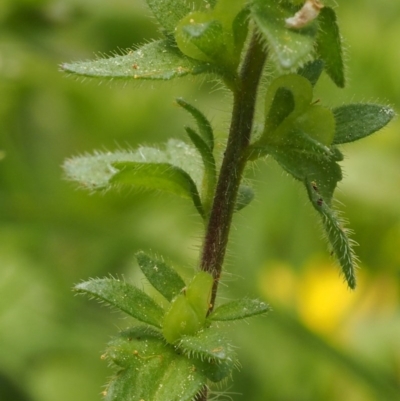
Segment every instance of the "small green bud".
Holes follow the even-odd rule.
[[[202,327],[203,323],[198,317],[195,311],[190,304],[184,294],[180,294],[173,301],[169,310],[165,316],[163,326],[163,334],[168,343],[175,343],[181,336],[194,334]]]

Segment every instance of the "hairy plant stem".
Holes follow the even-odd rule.
[[[245,151],[249,145],[253,122],[258,87],[267,55],[264,47],[259,41],[254,32],[238,77],[237,84],[233,90],[234,100],[231,123],[227,145],[220,171],[204,242],[200,266],[201,270],[211,273],[214,279],[210,304],[210,312],[214,305],[226,250],[237,194],[246,162]],[[207,401],[208,395],[207,388],[205,387],[197,396],[196,401]]]
[[[252,128],[258,88],[267,54],[264,45],[259,41],[257,36],[254,32],[250,42],[239,73],[236,86],[233,91],[234,100],[231,123],[227,145],[219,175],[209,221],[206,232],[200,264],[201,270],[211,273],[214,278],[210,310],[212,310],[215,300],[224,259],[238,190],[246,162],[245,151],[249,145]]]

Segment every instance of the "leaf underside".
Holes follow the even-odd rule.
[[[159,40],[144,45],[137,50],[131,51],[124,55],[90,61],[61,64],[61,69],[69,73],[87,77],[109,79],[131,79],[154,80],[167,80],[184,76],[189,74],[194,75],[213,72],[208,64],[191,59],[182,54],[177,47],[171,45],[169,41],[165,40]]]
[[[136,150],[132,151],[98,152],[92,155],[78,156],[67,160],[64,164],[64,170],[68,178],[79,183],[84,187],[91,190],[98,190],[112,188],[111,178],[120,171],[112,165],[117,162],[160,163],[168,163],[177,167],[187,172],[196,184],[197,187],[201,186],[203,174],[202,163],[200,156],[195,148],[179,140],[170,139],[163,149],[144,146],[140,147]]]

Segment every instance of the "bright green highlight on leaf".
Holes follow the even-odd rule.
[[[317,104],[312,104],[313,96],[313,90],[311,82],[308,79],[296,74],[288,74],[276,78],[270,85],[267,91],[265,104],[266,114],[264,133],[254,146],[259,146],[265,144],[282,144],[286,142],[287,146],[291,146],[288,142],[291,132],[298,131],[310,137],[310,139],[321,145],[323,150],[323,145],[328,146],[332,143],[335,130],[335,120],[331,111]]]
[[[178,47],[183,53],[192,58],[218,66],[218,70],[224,75],[230,76],[235,75],[241,52],[247,33],[247,22],[241,11],[245,5],[246,0],[231,0],[229,3],[224,0],[219,0],[214,8],[207,11],[194,11],[185,16],[179,23],[176,28],[175,37]]]
[[[274,0],[254,0],[251,9],[252,16],[259,30],[265,39],[272,56],[281,70],[295,70],[306,62],[311,59],[314,48],[314,41],[317,31],[315,21],[302,30],[292,30],[286,27],[285,20],[295,14],[296,7],[287,7],[281,2]]]
[[[140,251],[136,256],[140,268],[154,288],[164,296],[168,301],[172,301],[183,289],[185,287],[185,283],[178,273],[164,262],[161,260],[153,258]]]
[[[375,104],[349,104],[333,109],[333,113],[336,123],[336,129],[333,143],[338,144],[356,141],[357,140],[370,135],[386,126],[391,121],[395,115],[394,109],[386,106]]]
[[[157,401],[193,401],[196,395],[204,385],[206,381],[205,377],[196,366],[194,362],[183,355],[179,355],[171,346],[167,345],[160,335],[147,327],[135,327],[123,332],[109,343],[105,356],[115,364],[119,371],[109,384],[106,390],[105,401],[126,401],[134,400]]]
[[[198,272],[192,281],[183,292],[176,297],[171,304],[170,309],[166,312],[163,324],[163,335],[170,344],[175,342],[184,335],[193,335],[203,327],[206,321],[206,316],[210,305],[211,291],[213,283],[213,279],[211,275],[205,272]]]
[[[172,45],[166,40],[159,40],[145,45],[134,51],[130,51],[124,55],[83,62],[66,63],[61,65],[62,70],[69,73],[93,78],[124,79],[161,80],[168,80],[173,78],[180,77],[190,74],[195,75],[212,71],[209,65],[189,58],[183,55],[176,47]]]
[[[243,319],[254,316],[267,313],[270,309],[269,305],[264,302],[258,300],[250,299],[245,298],[220,305],[209,315],[208,319],[215,321],[229,321]]]
[[[74,287],[75,291],[86,294],[120,309],[140,321],[161,328],[164,315],[164,311],[155,301],[142,291],[135,287],[124,281],[111,278],[106,278],[102,279],[94,279],[79,284]]]

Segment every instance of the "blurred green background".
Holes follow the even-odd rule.
[[[232,99],[215,82],[207,83],[201,78],[187,78],[169,83],[121,84],[92,82],[65,76],[57,68],[61,62],[86,59],[137,45],[160,35],[143,0],[96,1],[92,0],[1,0],[0,5],[0,401],[100,401],[104,383],[111,372],[99,356],[112,335],[134,322],[70,292],[73,284],[93,276],[120,275],[146,288],[133,256],[139,249],[156,251],[179,267],[183,275],[190,276],[194,270],[202,233],[201,223],[190,204],[165,195],[132,192],[89,194],[64,179],[61,166],[66,157],[96,150],[159,143],[170,137],[184,138],[183,125],[192,121],[172,101],[180,95],[201,108],[213,121],[222,148]],[[336,194],[357,242],[360,259],[359,286],[355,292],[348,292],[326,249],[317,220],[302,188],[270,161],[258,164],[247,173],[258,194],[255,202],[235,217],[220,300],[246,295],[260,297],[272,304],[274,311],[265,318],[227,328],[237,347],[242,366],[222,399],[257,401],[375,401],[400,399],[400,120],[395,120],[385,130],[358,143],[344,147],[344,178]],[[317,86],[318,96],[326,105],[336,106],[346,102],[375,101],[389,104],[400,111],[400,2],[396,0],[339,0],[338,16],[347,49],[348,85],[345,90],[337,90],[325,76]]]

